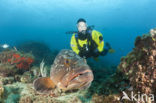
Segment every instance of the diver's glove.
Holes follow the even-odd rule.
[[[114,53],[115,51],[115,50],[111,48],[111,50],[110,48],[108,52],[110,53]]]

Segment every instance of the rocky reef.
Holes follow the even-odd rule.
[[[151,29],[149,33],[137,37],[135,41],[135,45],[133,49],[130,53],[125,56],[121,58],[121,61],[117,68],[116,72],[103,80],[94,81],[88,93],[90,93],[93,102],[96,103],[136,103],[134,102],[143,103],[154,103],[156,99],[155,94],[156,96],[156,77],[155,79],[156,73],[156,29]],[[101,74],[99,73],[95,74],[96,72],[93,73],[96,75]],[[124,98],[126,94],[127,98]],[[134,95],[134,98],[130,97]]]
[[[6,51],[2,51],[0,54],[0,75],[5,76],[12,76],[16,74],[18,72],[24,73],[22,72],[27,71],[29,70],[31,65],[34,61],[34,59],[33,55],[32,55],[29,53],[23,53],[19,51],[11,50],[4,50]]]
[[[126,76],[130,81],[130,83],[136,91],[138,91],[142,93],[151,94],[155,94],[156,96],[156,35],[147,34],[140,37],[139,35],[136,39],[135,44],[135,48],[126,56],[121,58],[121,62],[119,66],[118,65],[119,70],[121,70]]]
[[[121,62],[118,66],[104,67],[104,65],[97,65],[87,60],[87,62],[93,71],[94,76],[94,80],[89,88],[85,90],[63,92],[56,89],[54,92],[57,94],[49,93],[51,94],[43,94],[36,91],[33,87],[33,80],[36,78],[49,76],[50,60],[54,60],[55,56],[56,56],[56,52],[51,52],[53,56],[49,59],[49,63],[45,62],[48,60],[43,61],[41,60],[47,56],[41,56],[39,55],[41,52],[46,53],[45,51],[41,51],[40,53],[35,56],[25,56],[25,53],[14,51],[2,51],[0,54],[0,75],[1,73],[0,80],[0,103],[31,103],[137,103],[135,102],[142,103],[155,103],[149,98],[144,98],[144,101],[138,98],[143,96],[140,94],[147,94],[148,96],[152,94],[156,95],[156,29],[151,29],[149,33],[137,37],[135,41],[133,50],[125,56],[121,58]],[[18,58],[28,62],[26,68],[25,65],[18,61]],[[131,95],[132,92],[137,95],[136,101],[132,100]],[[33,64],[38,56],[40,59],[37,62],[38,65],[33,65]],[[25,71],[21,74],[15,70],[21,70],[21,69]],[[125,92],[129,99],[125,98]],[[38,48],[31,51],[38,51]],[[32,50],[27,51],[33,55],[30,51]],[[22,59],[23,56],[26,59]],[[29,58],[32,57],[29,62]],[[22,64],[19,67],[18,64]],[[151,99],[156,99],[155,97]],[[24,48],[23,51],[26,51]]]

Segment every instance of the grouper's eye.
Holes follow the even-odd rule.
[[[69,65],[69,60],[68,59],[65,61],[67,65],[68,63]]]
[[[70,63],[70,60],[69,59],[65,59],[64,64],[66,67],[69,67]]]

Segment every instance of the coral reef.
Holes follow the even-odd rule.
[[[29,70],[31,65],[34,61],[34,57],[29,53],[23,53],[19,51],[11,50],[4,50],[6,51],[2,51],[0,54],[0,75],[7,76],[13,75],[18,72],[21,71],[25,71]]]
[[[43,50],[43,48],[46,49],[42,43],[40,44],[32,42],[21,46],[24,51],[30,52],[31,50],[25,48],[30,48],[32,43],[33,50],[31,51],[38,54],[33,57],[29,56],[20,52],[7,50],[0,53],[0,74],[4,74],[2,75],[0,77],[0,103],[9,103],[11,102],[16,103],[17,101],[20,103],[133,103],[129,100],[123,100],[123,90],[129,97],[132,91],[135,93],[140,93],[136,95],[138,96],[143,93],[148,95],[152,94],[156,95],[156,29],[151,29],[149,33],[142,36],[137,37],[135,42],[135,46],[133,50],[126,56],[121,58],[121,63],[117,66],[106,67],[103,64],[93,63],[91,61],[87,61],[93,71],[94,75],[94,80],[89,88],[85,90],[63,92],[58,89],[49,94],[43,94],[36,91],[35,90],[32,83],[34,79],[42,76],[43,77],[49,76],[50,65],[56,56],[56,52],[52,52],[48,50],[50,54]],[[44,59],[45,63],[41,60],[49,55],[51,55],[53,59]],[[39,58],[36,63],[36,65],[31,66],[35,58]],[[18,74],[18,70],[26,70],[22,75]],[[29,62],[26,69],[24,65],[23,61]],[[145,103],[153,103],[149,98]],[[45,53],[45,55],[40,55],[40,53]],[[144,103],[141,101],[136,101],[139,103]],[[18,66],[16,65],[21,63],[22,65]],[[11,77],[4,77],[3,75],[9,76]],[[39,44],[40,46],[35,47]],[[41,44],[43,47],[40,48]],[[32,60],[27,59],[31,58]],[[65,65],[68,66],[70,65]]]
[[[20,53],[13,53],[9,59],[8,60],[9,63],[12,64],[16,64],[16,67],[19,69],[26,69],[24,70],[29,69],[30,66],[34,60],[32,57],[24,57],[22,53],[22,57]],[[3,53],[2,54],[3,56]]]
[[[155,94],[156,96],[156,40],[156,36],[152,31],[152,35],[148,34],[141,36],[143,37],[138,36],[136,39],[135,44],[135,48],[126,56],[122,58],[121,57],[121,62],[119,66],[118,67],[119,70],[123,72],[130,81],[130,83],[133,87],[136,92],[139,92],[147,94]]]

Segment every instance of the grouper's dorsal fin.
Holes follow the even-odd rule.
[[[33,85],[36,91],[40,92],[41,93],[50,93],[52,89],[53,90],[55,87],[55,85],[52,80],[48,77],[39,77],[41,78],[36,78],[38,79],[34,80]]]

